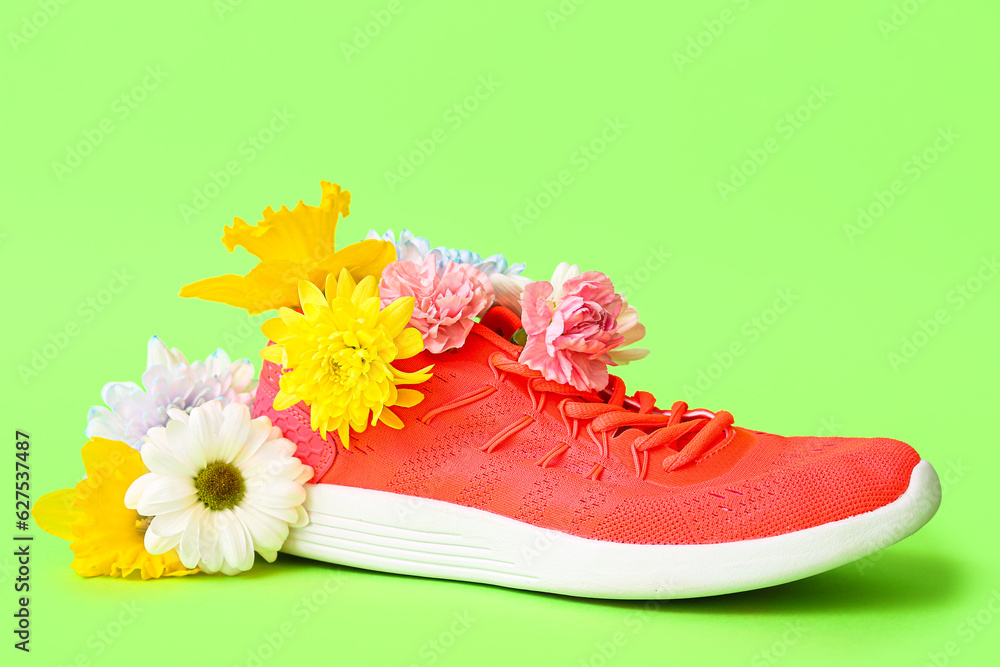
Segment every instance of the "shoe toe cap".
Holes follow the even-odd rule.
[[[701,507],[716,520],[708,524],[725,534],[724,540],[758,538],[800,530],[844,519],[878,509],[898,499],[908,488],[913,470],[921,459],[916,451],[904,442],[883,438],[783,438],[779,445],[783,454],[737,484],[727,483],[707,496]],[[700,540],[710,539],[709,534],[701,534]]]

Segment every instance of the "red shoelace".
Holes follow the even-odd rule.
[[[599,393],[582,392],[570,386],[546,380],[537,371],[495,352],[488,360],[498,380],[507,374],[526,378],[528,391],[534,404],[542,410],[549,395],[562,396],[557,407],[570,435],[576,439],[581,421],[587,423],[586,430],[607,458],[610,434],[632,427],[645,431],[632,442],[632,453],[637,475],[642,479],[646,475],[650,449],[666,447],[671,450],[663,460],[663,470],[668,473],[689,465],[723,440],[734,419],[727,410],[715,413],[705,410],[689,411],[686,402],[676,401],[669,411],[655,410],[655,396],[648,392],[638,391],[632,396],[627,396],[624,380],[612,374],[606,389]],[[470,404],[487,397],[496,390],[490,384],[427,412],[420,420],[427,423],[443,412]],[[490,452],[513,434],[533,423],[534,419],[527,415],[503,429],[482,446],[483,451]],[[536,463],[544,467],[570,446],[566,443],[559,443]],[[595,478],[603,468],[598,464],[587,476]],[[680,440],[690,435],[688,441],[681,445]]]

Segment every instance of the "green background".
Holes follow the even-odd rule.
[[[5,624],[4,664],[252,664],[262,652],[267,665],[675,664],[983,664],[998,653],[1000,574],[997,567],[996,430],[999,284],[990,268],[1000,247],[997,213],[997,3],[981,1],[853,0],[822,5],[784,0],[716,0],[668,8],[652,2],[430,2],[290,3],[189,1],[164,4],[17,0],[4,4],[0,83],[3,90],[0,253],[4,274],[4,451],[12,458],[14,429],[31,433],[34,494],[71,485],[80,475],[85,415],[107,380],[139,380],[150,334],[200,359],[220,345],[259,364],[260,322],[223,305],[179,299],[179,286],[206,276],[247,270],[254,262],[241,250],[230,256],[218,239],[235,214],[253,222],[264,207],[318,202],[321,178],[353,191],[352,216],[340,225],[340,244],[359,240],[368,229],[409,228],[437,243],[525,261],[537,280],[565,260],[609,273],[642,314],[653,354],[622,372],[631,388],[734,413],[740,425],[788,434],[887,435],[911,442],[943,475],[944,501],[938,516],[917,535],[877,556],[801,582],[757,592],[658,604],[583,600],[337,568],[285,556],[240,578],[201,577],[150,582],[78,578],[66,544],[34,528],[31,655],[15,652]],[[0,608],[11,623],[13,558],[0,556]]]

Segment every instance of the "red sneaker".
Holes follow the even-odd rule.
[[[395,365],[404,372],[434,365],[432,380],[413,386],[425,396],[419,406],[399,412],[405,427],[397,431],[382,424],[352,435],[346,450],[332,431],[324,438],[310,428],[310,410],[303,402],[280,412],[272,408],[282,368],[265,362],[256,396],[254,416],[267,415],[298,448],[297,456],[315,470],[305,506],[312,521],[305,527],[292,530],[283,552],[373,570],[486,583],[524,589],[602,598],[678,598],[734,592],[782,583],[825,571],[882,549],[910,535],[930,519],[940,503],[940,486],[933,468],[906,444],[890,439],[783,437],[736,427],[730,413],[688,409],[682,401],[662,411],[648,392],[626,396],[623,382],[615,376],[599,395],[544,379],[517,360],[522,349],[506,340],[522,325],[515,315],[498,305],[476,324],[462,347],[438,354],[422,353]]]

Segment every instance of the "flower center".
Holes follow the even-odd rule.
[[[346,355],[338,354],[327,358],[328,368],[331,378],[339,384],[348,384],[352,379],[353,373],[353,369],[349,359],[345,358]]]
[[[194,481],[198,500],[205,504],[210,510],[219,510],[230,509],[238,504],[242,500],[246,489],[244,479],[238,468],[232,464],[220,461],[216,461],[208,464],[203,470],[199,472]]]
[[[325,360],[326,369],[330,377],[336,384],[346,387],[351,387],[360,382],[364,382],[372,371],[373,362],[381,361],[373,351],[358,344],[357,346],[345,346],[329,354]]]
[[[135,522],[135,527],[139,532],[144,534],[148,528],[153,518],[152,516],[147,516],[139,515],[140,518]]]

